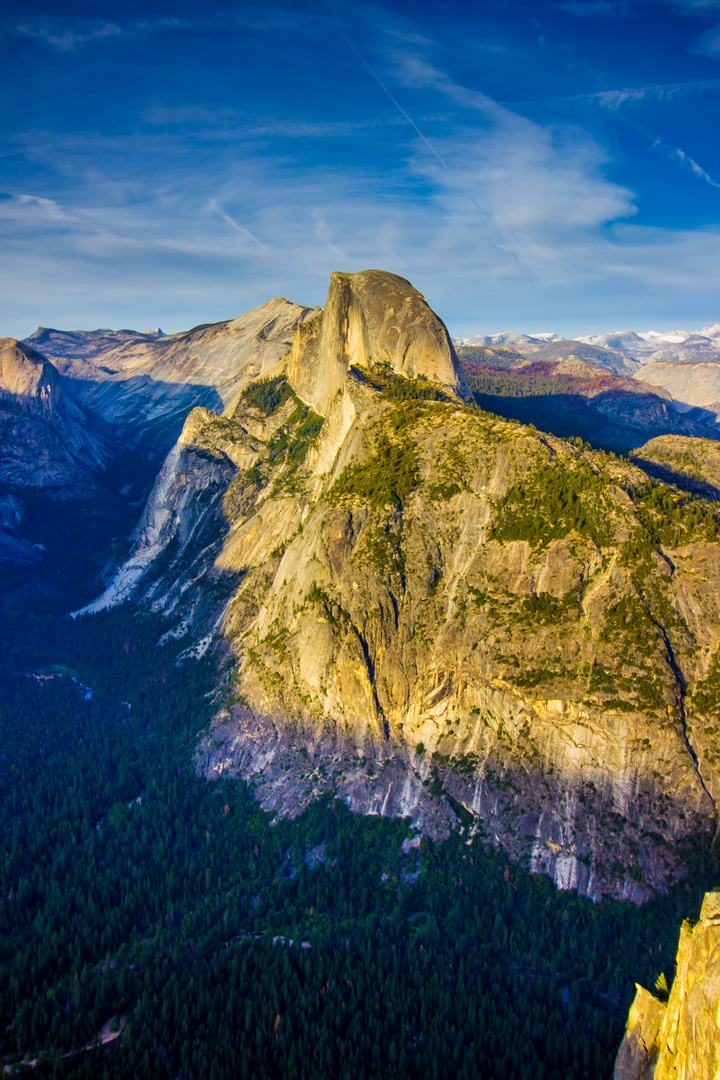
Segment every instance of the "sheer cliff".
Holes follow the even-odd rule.
[[[627,462],[483,412],[473,405],[445,328],[410,284],[393,274],[333,274],[326,307],[299,324],[284,364],[243,388],[222,414],[195,408],[165,463],[136,532],[133,554],[89,611],[131,599],[165,613],[170,634],[187,636],[188,653],[215,649],[224,659],[223,705],[197,749],[197,766],[208,778],[237,773],[251,780],[264,807],[291,815],[328,790],[361,812],[409,815],[420,830],[439,837],[452,828],[482,831],[525,864],[589,895],[645,898],[683,875],[689,855],[711,842],[717,827],[720,750],[720,516],[714,506],[653,481]]]
[[[113,449],[112,435],[102,421],[90,416],[67,392],[60,374],[45,357],[28,346],[9,338],[1,338],[0,346],[0,482],[18,489],[31,488],[66,496],[90,491],[93,487],[92,474],[106,463]]]
[[[625,1037],[616,1060],[614,1080],[715,1080],[720,1073],[720,892],[706,893],[698,924],[687,921],[682,926],[677,954],[675,978],[667,1000],[662,1000],[639,986],[628,1019]]]

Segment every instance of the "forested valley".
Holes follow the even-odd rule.
[[[242,782],[201,780],[193,771],[192,750],[213,709],[211,660],[182,659],[183,639],[158,644],[164,629],[159,619],[124,608],[72,621],[66,613],[88,598],[101,551],[123,521],[109,514],[89,528],[90,506],[37,503],[33,527],[44,513],[47,547],[43,568],[5,572],[0,595],[0,643],[2,648],[0,776],[0,1052],[7,1074],[40,1077],[325,1078],[481,1078],[491,1080],[599,1080],[610,1077],[636,981],[651,987],[662,973],[670,981],[681,919],[697,916],[703,891],[717,882],[717,869],[699,856],[689,882],[642,908],[606,901],[595,905],[511,864],[477,833],[434,844],[412,832],[407,821],[354,817],[341,802],[319,802],[293,821],[270,822]]]

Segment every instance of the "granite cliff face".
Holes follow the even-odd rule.
[[[717,359],[707,362],[655,361],[647,364],[641,371],[640,376],[643,381],[665,390],[671,394],[679,411],[704,416],[712,423],[717,423],[720,415],[720,364]]]
[[[354,274],[333,273],[325,307],[298,327],[288,362],[288,378],[299,397],[321,415],[327,415],[336,394],[341,392],[350,368],[354,366],[367,369],[382,366],[406,378],[426,378],[469,397],[470,391],[457,363],[447,330],[419,293],[403,278],[377,270],[370,270]]]
[[[25,343],[46,353],[72,388],[73,395],[81,404],[112,426],[124,444],[166,453],[174,443],[190,410],[197,405],[221,409],[233,402],[244,382],[266,373],[287,352],[299,322],[308,316],[310,310],[278,297],[233,320],[196,327],[184,333],[167,335],[126,331],[64,332],[40,327]]]
[[[187,636],[189,654],[216,648],[224,658],[223,706],[197,750],[197,767],[210,779],[230,772],[250,779],[263,805],[279,814],[293,814],[328,790],[362,813],[408,814],[419,829],[438,837],[457,827],[483,832],[525,864],[591,896],[645,898],[683,875],[688,851],[710,842],[716,831],[720,756],[720,518],[713,508],[651,482],[642,471],[603,454],[483,413],[466,399],[467,389],[443,326],[404,279],[370,271],[333,277],[325,310],[299,325],[284,370],[248,385],[223,415],[196,408],[161,472],[135,536],[135,551],[91,610],[132,598],[168,615],[168,633]]]
[[[7,337],[0,340],[0,483],[19,489],[30,488],[43,490],[62,497],[69,497],[88,492],[93,488],[92,474],[103,467],[111,453],[112,439],[106,426],[92,417],[66,393],[61,376],[47,359],[28,346]]]
[[[715,1080],[720,1073],[720,893],[706,893],[698,925],[687,921],[683,924],[678,947],[675,978],[667,1002],[662,1001],[639,986],[629,1015],[625,1037],[616,1060],[614,1080]]]

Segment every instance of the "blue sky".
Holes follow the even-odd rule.
[[[278,294],[307,305],[324,303],[330,271],[376,267],[400,273],[420,289],[454,334],[555,331],[568,335],[624,328],[692,328],[720,322],[720,0],[550,0],[543,2],[338,3],[333,0],[288,4],[144,3],[24,3],[0,13],[0,335],[25,336],[39,324],[64,328],[158,327],[171,331],[238,315]]]

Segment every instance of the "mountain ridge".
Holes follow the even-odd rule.
[[[407,358],[395,323],[372,314],[381,279],[339,274],[330,284],[329,324],[319,313],[297,329],[285,372],[249,383],[222,416],[203,408],[192,411],[148,502],[131,556],[89,611],[130,599],[167,616],[168,634],[186,636],[188,656],[215,650],[226,672],[214,725],[197,747],[197,768],[209,778],[237,774],[251,781],[265,809],[291,815],[324,792],[334,792],[359,811],[410,815],[419,830],[439,837],[452,828],[479,830],[527,865],[582,893],[644,900],[684,875],[692,847],[709,843],[716,830],[720,783],[712,698],[720,636],[716,511],[699,503],[688,518],[683,500],[626,463],[481,412],[435,374],[448,371],[448,352],[408,379],[384,357]],[[410,304],[425,303],[404,280],[387,274],[389,292],[411,290]],[[435,337],[439,319],[428,313],[428,334]],[[377,363],[363,343],[382,345]],[[332,348],[317,349],[324,333]]]

